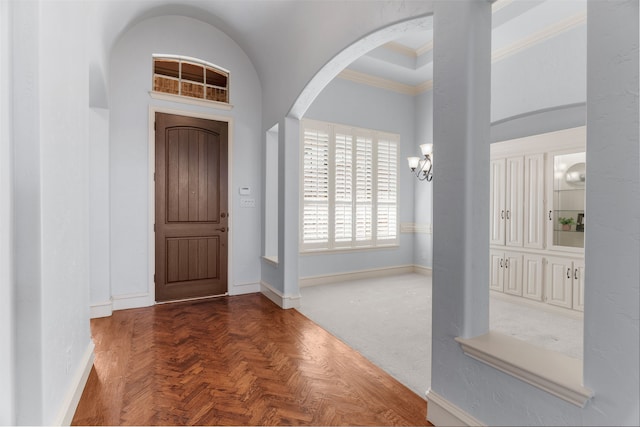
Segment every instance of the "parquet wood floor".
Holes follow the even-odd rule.
[[[74,418],[73,425],[430,425],[426,420],[426,402],[359,354],[295,310],[282,310],[260,293],[185,303],[179,303],[115,312],[111,317],[91,320],[91,327],[95,346],[95,362]]]

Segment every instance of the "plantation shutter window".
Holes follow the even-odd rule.
[[[398,244],[398,207],[397,192],[399,139],[397,135],[303,119],[301,129],[303,144],[301,156],[301,220],[300,247],[302,251],[310,251],[391,246]]]
[[[303,211],[302,226],[303,240],[307,246],[325,247],[329,240],[329,135],[327,131],[322,129],[306,129],[304,133],[303,166]]]
[[[392,140],[380,139],[378,143],[377,187],[377,240],[395,240],[397,237],[397,211],[396,207],[397,203],[397,161],[398,157],[397,146]]]

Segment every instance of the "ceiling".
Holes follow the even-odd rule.
[[[493,62],[575,27],[586,22],[586,0],[498,0],[491,5],[493,10],[492,23],[492,58]],[[369,52],[352,63],[339,77],[389,88],[405,93],[416,94],[431,88],[433,76],[433,29],[406,35]]]

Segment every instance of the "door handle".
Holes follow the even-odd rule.
[[[577,280],[578,280],[578,269],[575,269],[574,274],[574,279]]]
[[[500,268],[503,268],[503,259],[500,259]]]
[[[505,219],[505,212],[503,209],[501,212],[501,219]]]
[[[567,271],[567,278],[569,279],[571,278],[570,271],[572,269],[568,268]]]
[[[506,219],[509,220],[510,218],[510,210],[507,210],[506,213]]]
[[[509,259],[505,259],[505,268],[508,268],[509,262],[508,263]]]
[[[549,210],[549,212],[548,217],[551,222],[552,220],[552,210]]]
[[[222,227],[215,230],[218,231],[224,232],[228,229],[224,227]]]

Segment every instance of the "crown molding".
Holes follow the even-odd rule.
[[[420,47],[415,51],[417,57],[418,57],[424,54],[429,51],[433,50],[434,43],[432,39]]]
[[[389,50],[402,54],[411,58],[415,58],[418,56],[415,50],[411,48],[396,42],[389,42],[385,44],[384,43],[383,47]]]
[[[586,10],[570,17],[555,24],[549,26],[533,34],[507,46],[496,50],[492,54],[492,62],[497,62],[509,56],[531,47],[534,45],[552,38],[564,32],[577,27],[582,24],[586,23]]]
[[[433,81],[429,80],[416,86],[413,86],[401,83],[353,70],[345,69],[336,77],[347,80],[383,89],[389,90],[408,95],[417,95],[421,93],[432,89],[433,85]]]
[[[423,45],[416,49],[411,48],[402,44],[395,42],[389,42],[382,46],[387,49],[388,49],[414,59],[420,56],[429,51],[433,50],[433,40],[430,40]]]
[[[505,7],[509,5],[514,1],[512,0],[497,0],[492,3],[492,13],[494,13]]]

